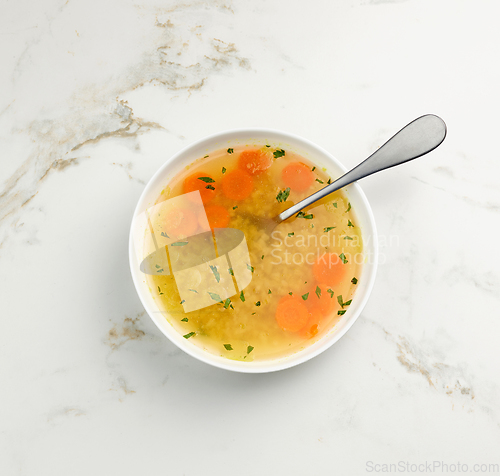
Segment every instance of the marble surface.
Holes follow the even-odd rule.
[[[452,473],[452,464],[500,464],[499,336],[500,258],[496,242],[500,229],[498,130],[500,36],[497,23],[500,8],[497,1],[421,0],[267,1],[51,0],[2,1],[0,20],[0,311],[0,475],[82,475],[95,474],[200,475],[231,474],[245,475],[362,474],[382,471],[382,464],[442,463],[441,474]],[[131,282],[126,253],[132,211],[145,184],[167,157],[199,138],[228,128],[263,126],[296,133],[329,150],[347,166],[354,166],[411,119],[428,112],[440,115],[448,124],[448,138],[438,150],[423,158],[366,180],[361,184],[373,207],[381,239],[381,262],[374,291],[361,317],[345,337],[323,355],[292,369],[268,375],[241,375],[210,367],[175,349],[145,314]]]

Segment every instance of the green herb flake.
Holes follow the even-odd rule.
[[[160,286],[158,286],[158,289],[159,295],[163,295],[165,293],[161,292]]]
[[[346,302],[344,302],[343,306],[347,306],[351,304],[352,303],[352,299]]]
[[[210,155],[205,155],[204,158],[208,158],[209,156]]]
[[[316,181],[321,184],[323,184],[325,183],[321,180],[316,178],[315,181]]]
[[[348,226],[350,227],[354,227],[354,226],[350,220],[348,220]]]
[[[355,286],[358,282],[357,278],[355,277],[353,277],[351,281]]]
[[[294,294],[291,292],[289,292],[289,295],[292,296]]]
[[[229,351],[232,351],[233,349],[231,344],[224,344],[225,349]]]
[[[261,302],[259,301],[258,301],[254,304],[258,307],[262,306],[261,305]]]
[[[200,180],[206,183],[215,183],[215,180],[210,177],[198,177],[198,180]]]
[[[247,354],[251,353],[254,349],[254,347],[249,345],[247,348]]]
[[[346,211],[347,212],[349,212],[351,209],[351,205],[349,201],[348,203],[348,207]]]
[[[226,170],[226,168],[224,167],[222,167],[222,174],[225,174]]]
[[[185,303],[187,301],[183,300],[180,302],[181,305]]]
[[[324,232],[326,233],[336,228],[337,227],[333,226],[331,227],[326,227],[324,228]]]
[[[227,153],[232,154],[234,151],[234,149],[232,148],[228,148],[227,151]]]
[[[256,313],[257,312],[253,312],[252,314],[251,312],[251,315],[255,315]]]
[[[343,307],[343,300],[342,295],[338,295],[340,296],[337,296],[337,300],[340,306]]]
[[[155,265],[155,266],[158,270],[160,267],[160,265],[156,264]]]
[[[321,296],[321,288],[320,290],[319,286],[317,286],[315,292],[318,298],[322,297]]]
[[[161,232],[161,236],[164,237],[169,238],[169,237],[165,232]]]
[[[250,266],[252,265],[247,264],[247,268],[253,273],[254,271],[254,267]]]
[[[334,202],[332,203],[333,207],[337,208],[337,204],[338,203]]]
[[[227,298],[224,302],[224,308],[226,309],[230,306],[231,302],[230,298]]]
[[[288,237],[290,237],[294,236],[294,232],[290,232],[292,233],[288,233]]]
[[[185,335],[182,336],[186,339],[190,339],[189,338],[195,335],[195,332],[191,332]]]
[[[210,185],[208,185],[205,187],[206,189],[215,190],[215,186],[214,188],[213,186],[209,184]]]
[[[220,274],[217,269],[217,267],[213,265],[209,265],[211,270],[214,275],[215,278],[218,284],[220,281]]]
[[[353,240],[353,238],[349,236],[345,235],[347,236],[344,236],[344,240]]]
[[[269,288],[268,293],[268,294],[272,294],[272,292]]]
[[[305,215],[304,212],[299,212],[296,216],[297,218],[312,219],[314,218],[314,216],[313,214],[309,214]]]
[[[261,257],[262,261],[264,259],[264,255],[262,255]]]
[[[156,271],[158,272],[159,273],[163,272],[163,268]]]
[[[311,170],[313,173],[315,171],[316,167],[315,165]]]
[[[344,313],[347,311],[344,310],[339,310],[337,314],[340,315],[346,314]]]
[[[288,186],[286,189],[282,190],[280,190],[276,197],[276,200],[280,203],[285,202],[288,198],[290,193],[290,189]]]
[[[333,298],[334,292],[333,290],[329,288],[327,291],[330,295],[331,298]]]
[[[234,276],[234,273],[232,268],[228,268],[228,271],[231,276]]]
[[[238,208],[238,206],[234,206],[233,209],[234,210]]]
[[[245,302],[245,298],[244,293],[245,292],[241,291],[240,296],[239,296],[241,301],[244,302]]]
[[[329,178],[327,182],[328,186],[329,185],[333,182],[331,182],[331,178]]]
[[[198,293],[198,291],[194,289],[187,289],[190,291],[196,293]]]
[[[208,292],[208,293],[213,300],[217,302],[222,302],[222,301],[221,297],[217,294],[216,293]]]
[[[187,317],[183,317],[185,318],[181,319],[182,322],[188,322],[188,318]]]
[[[282,149],[276,149],[273,153],[274,158],[278,158],[284,156],[285,156],[285,151]]]
[[[184,246],[188,244],[187,240],[186,242],[176,242],[171,244],[170,246],[174,247],[175,246]]]
[[[341,259],[343,263],[344,264],[348,263],[348,261],[345,256],[344,253],[341,253],[339,256],[340,260]]]
[[[272,146],[268,145],[265,145],[265,147],[270,148]]]
[[[307,294],[302,295],[302,298],[304,301],[308,299],[309,293],[305,293]]]

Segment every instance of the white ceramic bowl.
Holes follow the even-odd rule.
[[[341,338],[354,323],[360,314],[368,299],[374,283],[378,259],[378,243],[374,218],[372,211],[365,195],[356,183],[342,189],[349,199],[363,238],[363,252],[365,256],[365,262],[362,267],[358,285],[353,297],[352,303],[340,321],[324,336],[301,351],[275,360],[245,362],[227,359],[204,350],[178,333],[172,326],[157,306],[149,289],[145,276],[139,268],[140,263],[135,251],[133,230],[136,222],[143,212],[154,204],[165,185],[191,162],[218,149],[250,143],[265,143],[298,153],[319,166],[326,168],[328,174],[334,179],[346,171],[345,167],[326,151],[308,140],[289,133],[266,129],[251,128],[222,132],[202,139],[183,149],[167,160],[146,185],[135,210],[131,230],[129,244],[129,255],[132,278],[138,294],[149,316],[166,337],[188,354],[206,363],[228,370],[250,373],[260,373],[276,371],[295,366],[312,358],[326,350]]]

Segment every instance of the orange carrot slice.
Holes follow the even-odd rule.
[[[234,200],[243,200],[248,197],[249,197],[253,189],[253,180],[251,175],[240,169],[237,169],[225,174],[222,181],[222,191],[227,198]]]
[[[201,198],[204,204],[209,202],[215,197],[216,193],[217,186],[213,178],[209,174],[202,172],[198,172],[186,178],[184,182],[184,193],[192,192],[197,190],[200,192]],[[197,202],[196,197],[189,197],[191,201]]]
[[[205,208],[205,212],[209,222],[210,228],[224,228],[228,226],[230,219],[229,213],[226,208],[218,205],[210,205]],[[204,221],[204,217],[202,213],[199,219]]]
[[[335,253],[327,253],[319,258],[313,265],[313,274],[316,280],[320,285],[328,287],[334,286],[340,283],[344,277],[346,268],[339,256]]]
[[[272,164],[272,159],[270,154],[262,151],[258,149],[251,149],[242,151],[239,158],[238,164],[241,169],[252,175],[256,175],[260,174],[269,168]]]
[[[309,317],[309,313],[305,305],[301,301],[300,297],[290,296],[284,296],[279,302],[276,311],[276,320],[278,324],[283,330],[291,332],[296,332],[302,329],[307,324]]]
[[[186,237],[194,234],[198,227],[198,222],[195,213],[189,209],[185,208],[176,208],[167,212],[165,216],[165,226],[168,234],[171,238]]]
[[[305,191],[310,188],[314,181],[314,175],[310,168],[306,165],[300,162],[293,162],[286,166],[282,171],[282,179],[285,185],[292,190],[299,192]]]

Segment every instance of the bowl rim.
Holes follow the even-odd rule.
[[[306,352],[308,347],[284,357],[266,361],[243,362],[218,356],[202,349],[186,340],[170,325],[171,330],[168,334],[155,315],[160,313],[151,310],[142,292],[137,269],[134,265],[133,227],[135,218],[141,213],[148,194],[155,184],[179,158],[188,153],[193,149],[212,144],[217,140],[222,141],[227,136],[241,136],[250,134],[260,136],[271,135],[278,136],[284,141],[289,140],[296,142],[310,150],[316,151],[331,162],[341,171],[347,172],[347,168],[335,157],[325,149],[310,140],[296,134],[269,128],[249,127],[224,130],[201,138],[185,146],[169,157],[165,161],[147,182],[135,206],[130,226],[129,239],[129,264],[131,276],[135,289],[144,308],[148,315],[162,333],[175,345],[183,351],[195,358],[210,365],[223,369],[241,373],[267,373],[286,369],[303,363],[315,357],[328,349],[345,335],[359,317],[367,302],[373,289],[378,266],[378,238],[374,214],[366,196],[357,181],[348,186],[356,192],[364,207],[367,218],[365,224],[369,225],[371,237],[372,259],[368,281],[364,281],[364,287],[363,294],[356,299],[356,310],[350,313],[349,320],[337,331],[330,331],[312,345],[323,342],[312,351]],[[161,314],[163,321],[167,319]]]

